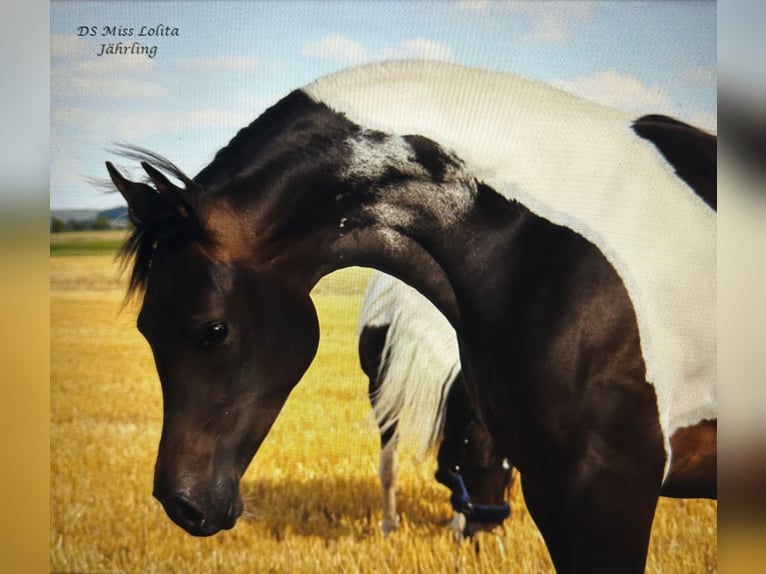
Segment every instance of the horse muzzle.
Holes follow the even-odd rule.
[[[220,531],[232,529],[242,512],[242,505],[241,500],[237,499],[230,502],[223,512],[217,511],[202,511],[199,506],[182,494],[178,494],[167,500],[160,499],[167,514],[175,523],[191,535],[203,537],[214,535]]]
[[[159,485],[155,484],[154,497],[159,500],[171,520],[191,535],[203,537],[214,535],[222,530],[232,529],[243,510],[243,504],[238,491],[237,483],[228,488],[223,488],[219,485],[209,493],[201,494],[196,490],[188,487],[172,488],[164,488]]]

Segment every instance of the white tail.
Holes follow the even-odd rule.
[[[382,432],[396,424],[396,438],[415,447],[419,456],[423,456],[435,448],[442,434],[447,395],[460,370],[459,356],[455,332],[440,312],[419,292],[398,280],[381,272],[374,272],[369,282],[359,318],[359,332],[365,327],[389,326],[378,375],[380,383],[378,391],[372,398],[374,414]]]

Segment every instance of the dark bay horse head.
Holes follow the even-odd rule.
[[[219,215],[195,183],[183,177],[185,187],[177,187],[146,161],[143,165],[153,185],[128,181],[111,164],[107,166],[113,181],[130,205],[130,215],[136,229],[122,251],[136,257],[130,287],[145,290],[137,324],[152,349],[163,392],[164,420],[155,472],[154,493],[174,521],[190,533],[205,536],[233,526],[242,509],[238,482],[289,394],[312,360],[318,343],[318,327],[315,309],[307,293],[256,261],[247,266],[221,256],[222,238],[211,230],[211,219]]]

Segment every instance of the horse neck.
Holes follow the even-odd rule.
[[[508,201],[489,188],[474,181],[470,202],[460,201],[453,216],[445,217],[445,191],[436,185],[417,205],[398,204],[396,216],[392,217],[387,203],[374,195],[374,201],[342,217],[351,222],[361,212],[369,219],[361,226],[335,230],[324,254],[324,263],[316,269],[316,279],[339,268],[354,266],[371,267],[388,273],[421,291],[458,330],[466,316],[477,316],[478,307],[493,308],[492,292],[483,288],[492,283],[496,284],[504,278],[498,271],[506,267],[507,254],[512,244],[510,239],[530,213],[519,205]]]
[[[260,191],[235,197],[226,193],[219,194],[220,205],[211,221],[228,253],[235,258],[246,258],[252,266],[266,267],[310,290],[321,277],[337,269],[352,266],[371,267],[389,273],[418,289],[457,327],[464,312],[458,299],[476,300],[472,291],[496,271],[520,208],[476,180],[460,158],[427,138],[416,136],[398,136],[361,128],[320,106],[304,106],[296,116],[313,118],[282,132],[292,134],[287,141],[275,140],[265,158],[245,171]],[[300,154],[294,153],[294,139],[302,141]],[[209,168],[209,172],[222,172],[226,178],[230,170]]]

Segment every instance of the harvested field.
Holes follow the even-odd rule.
[[[242,481],[247,510],[234,529],[206,539],[193,538],[174,525],[151,495],[153,466],[162,422],[160,389],[149,348],[135,328],[135,306],[121,310],[124,287],[111,251],[95,249],[89,253],[50,258],[51,291],[51,476],[50,568],[52,572],[105,573],[238,572],[403,572],[552,572],[545,547],[525,508],[518,483],[512,489],[513,514],[502,534],[480,536],[478,553],[472,544],[457,545],[444,528],[451,516],[447,490],[432,479],[434,460],[415,462],[407,452],[401,456],[399,498],[402,528],[386,541],[379,532],[378,438],[366,397],[366,383],[356,356],[356,321],[368,270],[351,269],[325,278],[314,293],[323,332],[319,353],[303,381],[298,385]],[[716,524],[717,502],[662,500],[656,517],[647,571],[696,574],[717,571]]]

